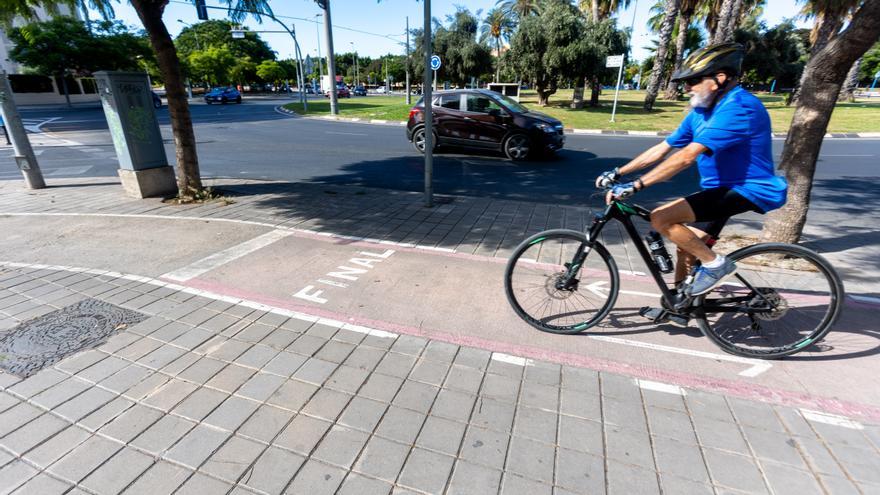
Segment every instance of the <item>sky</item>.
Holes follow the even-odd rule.
[[[407,15],[412,28],[422,27],[424,17],[424,3],[413,0],[331,0],[331,17],[333,25],[334,50],[338,53],[357,51],[359,55],[377,57],[390,53],[403,54]],[[315,16],[322,12],[313,0],[269,0],[274,13],[296,31],[302,55],[318,55],[318,35],[322,38],[320,49],[323,56],[327,48],[323,39],[323,19]],[[618,27],[634,26],[635,47],[634,58],[640,61],[649,55],[646,47],[651,46],[652,35],[646,26],[653,0],[632,0],[629,7],[618,14]],[[198,23],[195,8],[189,0],[172,0],[165,10],[164,21],[174,38],[188,24]],[[432,15],[445,24],[447,15],[454,13],[457,5],[468,8],[472,13],[482,10],[481,18],[496,4],[496,0],[431,0]],[[800,5],[794,0],[773,0],[766,2],[763,18],[768,26],[772,26],[800,11]],[[294,58],[293,42],[288,34],[262,33],[261,37],[268,42],[281,59]],[[115,5],[116,17],[125,23],[138,29],[142,27],[134,9],[125,0]],[[251,18],[242,23],[253,31],[282,29],[270,19],[266,19],[261,25]],[[210,19],[226,18],[226,11],[209,9]],[[207,0],[208,6],[222,6],[226,4],[220,0]],[[807,21],[799,20],[798,25],[807,26]]]

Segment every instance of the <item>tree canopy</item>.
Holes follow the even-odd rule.
[[[193,52],[204,50],[213,47],[227,47],[234,57],[240,58],[249,57],[252,61],[275,60],[276,54],[265,41],[261,39],[258,33],[251,32],[244,30],[245,37],[240,39],[233,39],[231,32],[235,25],[227,20],[209,20],[192,25],[183,29],[175,40],[175,46],[181,59],[187,59]]]
[[[85,76],[100,70],[140,70],[144,67],[138,64],[142,59],[147,64],[155,64],[153,52],[144,36],[132,33],[120,22],[103,21],[93,24],[93,33],[89,32],[84,23],[71,17],[61,16],[42,22],[31,23],[11,30],[8,35],[14,46],[10,51],[11,58],[38,73],[49,75],[71,74]]]

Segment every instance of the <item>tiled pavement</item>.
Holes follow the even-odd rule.
[[[0,331],[90,297],[144,313],[150,318],[121,331],[98,348],[74,355],[25,380],[0,372],[0,493],[233,493],[360,494],[381,493],[555,493],[880,493],[880,428],[803,411],[631,379],[624,376],[517,358],[425,339],[351,327],[139,277],[98,271],[5,264],[0,265]],[[380,239],[503,257],[529,232],[554,226],[580,228],[589,217],[585,210],[464,197],[425,211],[414,194],[303,184],[281,185],[238,181],[223,188],[240,194],[232,205],[173,206],[124,198],[117,184],[69,183],[68,187],[28,192],[9,182],[0,184],[0,213],[68,213],[164,215],[232,219]],[[619,261],[625,250],[607,238]]]
[[[48,266],[0,266],[0,320],[7,326],[90,297],[148,314],[149,318],[118,333],[98,348],[74,355],[26,379],[0,373],[0,493],[147,493],[439,494],[710,493],[877,493],[880,488],[880,428],[856,424],[831,425],[820,415],[577,368],[495,354],[483,350],[310,319],[293,313],[121,274],[62,270]]]

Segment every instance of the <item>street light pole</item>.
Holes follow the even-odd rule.
[[[319,80],[318,85],[319,91],[323,89],[322,87],[323,71],[323,63],[321,59],[321,48],[319,27],[317,21],[316,24],[317,50],[318,56],[319,76]],[[315,15],[315,17],[322,17],[321,13]]]
[[[25,184],[28,189],[40,189],[46,187],[39,165],[28,138],[22,121],[15,104],[12,90],[5,71],[0,70],[0,119],[8,133],[7,139],[11,139],[15,160],[24,178]]]
[[[409,70],[410,56],[409,49],[410,45],[409,38],[410,31],[409,28],[408,15],[406,18],[406,59],[405,63],[406,83],[406,104],[411,106],[411,94],[410,75]]]
[[[425,170],[424,182],[425,192],[425,207],[433,207],[433,188],[432,184],[433,168],[433,146],[432,97],[431,85],[432,73],[430,60],[433,52],[431,34],[431,5],[430,0],[424,0],[424,10],[423,47],[424,55],[423,94],[425,121],[425,150],[424,154],[425,160],[424,164]]]
[[[338,115],[338,103],[335,77],[336,72],[333,47],[330,0],[315,0],[324,11],[324,21],[325,35],[327,42],[327,47],[328,71],[331,80],[330,89],[330,98],[331,114]]]

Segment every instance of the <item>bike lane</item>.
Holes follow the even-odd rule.
[[[517,317],[506,301],[502,283],[505,260],[381,243],[354,241],[307,233],[293,233],[252,252],[189,277],[186,266],[160,278],[188,286],[347,323],[402,334],[413,334],[518,356],[594,368],[677,385],[706,389],[738,396],[833,411],[841,414],[876,417],[880,414],[880,390],[863,385],[873,381],[872,358],[876,350],[872,319],[876,306],[849,302],[836,326],[823,343],[809,351],[778,361],[751,360],[724,353],[703,336],[695,325],[684,330],[669,325],[653,326],[637,315],[640,307],[657,303],[659,292],[649,277],[621,274],[621,292],[612,312],[603,322],[582,335],[553,335],[536,330]]]

